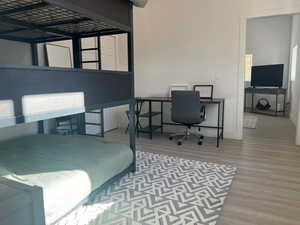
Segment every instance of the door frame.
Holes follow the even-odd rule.
[[[245,82],[244,71],[245,65],[246,43],[246,39],[247,23],[248,19],[259,18],[274,16],[287,15],[300,14],[300,5],[291,7],[279,9],[267,9],[259,11],[253,14],[245,15],[240,17],[240,25],[239,23],[240,30],[239,55],[239,59],[237,85],[237,97],[238,95],[237,104],[237,117],[236,121],[238,134],[238,139],[243,139],[243,132],[244,110],[244,99],[245,95],[244,91],[245,87]],[[300,128],[300,124],[298,124],[297,129]],[[300,136],[299,139],[300,141]]]

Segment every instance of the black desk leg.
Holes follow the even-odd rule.
[[[222,134],[221,137],[223,141],[224,138],[224,122],[225,108],[225,101],[223,101],[222,104]]]
[[[101,126],[101,137],[104,137],[105,133],[104,126],[104,110],[102,107],[100,110],[101,116],[100,114]]]
[[[151,140],[153,137],[152,121],[152,101],[149,101],[149,136]]]
[[[164,120],[163,115],[164,111],[163,110],[163,102],[161,102],[161,133],[163,136],[163,118]]]
[[[245,93],[244,93],[244,112],[247,112],[247,92],[245,91]],[[246,89],[245,89],[246,90]]]
[[[255,93],[253,88],[252,93],[252,97],[251,110],[253,114],[254,112],[254,99]]]
[[[136,133],[138,138],[139,136],[139,128],[140,130],[139,123],[140,125],[140,120],[139,116],[140,112],[139,104],[143,104],[138,101],[136,103],[136,118],[137,122],[136,127]]]
[[[218,115],[217,130],[217,148],[219,148],[220,136],[220,104],[222,103],[218,103]]]
[[[284,99],[283,110],[283,115],[286,116],[286,92],[284,95]]]
[[[278,90],[276,94],[276,99],[275,112],[275,116],[279,115],[278,114]]]

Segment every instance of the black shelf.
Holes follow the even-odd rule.
[[[86,136],[97,137],[103,138],[104,137],[100,134],[86,134]]]
[[[101,112],[97,112],[89,111],[91,112],[87,112],[85,113],[92,114],[101,114]]]
[[[138,131],[138,132],[143,133],[152,133],[154,131],[162,128],[162,126],[158,125],[152,125],[152,128],[149,126],[143,128],[139,128]]]
[[[274,116],[278,116],[278,114],[283,114],[284,117],[286,115],[284,115],[286,111],[282,110],[278,110],[276,113],[276,110],[272,109],[266,110],[268,111],[263,110],[259,110],[255,108],[254,107],[254,111],[253,112],[251,107],[246,107],[244,111],[244,112],[251,113],[259,114],[264,115]]]
[[[148,101],[149,106],[148,110],[142,113],[143,110],[142,109],[144,101],[137,101],[136,108],[137,114],[137,118],[138,124],[140,124],[140,120],[147,121],[149,121],[148,122],[147,126],[143,127],[140,126],[138,130],[137,128],[137,135],[139,138],[139,133],[148,133],[151,140],[153,136],[153,134],[155,131],[160,129],[162,134],[163,132],[163,105],[161,102],[161,110],[159,111],[152,111],[152,101]],[[156,116],[160,116],[160,120],[161,120],[159,125],[153,125],[153,117],[155,117]]]
[[[161,115],[161,112],[152,112],[151,115],[148,111],[147,113],[140,114],[139,117],[145,118],[149,118],[150,116],[153,117],[159,115]]]
[[[102,126],[102,124],[100,123],[95,123],[87,122],[84,124],[89,125],[98,126]]]
[[[261,88],[247,87],[249,88],[245,88],[244,105],[244,111],[254,113],[267,115],[278,116],[286,116],[286,105],[287,89],[285,88]],[[257,110],[255,104],[256,99],[256,95],[272,95],[276,97],[275,105],[276,109],[275,110],[271,110],[265,111]],[[279,96],[283,96],[283,110],[280,110],[277,108],[279,100]],[[247,103],[247,94],[251,94],[251,106],[250,111],[248,110]]]

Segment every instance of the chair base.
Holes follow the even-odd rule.
[[[200,134],[196,134],[191,132],[189,128],[186,128],[185,132],[182,134],[183,133],[177,134],[179,133],[175,134],[174,134],[170,136],[169,137],[170,140],[174,140],[173,139],[177,140],[177,144],[180,145],[182,145],[184,141],[185,141],[191,138],[192,137],[197,139],[198,141],[198,145],[202,145],[203,143],[204,136]]]

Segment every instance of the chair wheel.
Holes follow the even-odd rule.
[[[198,145],[202,145],[203,143],[204,142],[200,141],[199,140]]]
[[[173,140],[173,137],[169,137],[169,140]]]
[[[177,143],[180,147],[182,144],[182,142],[180,141]]]

